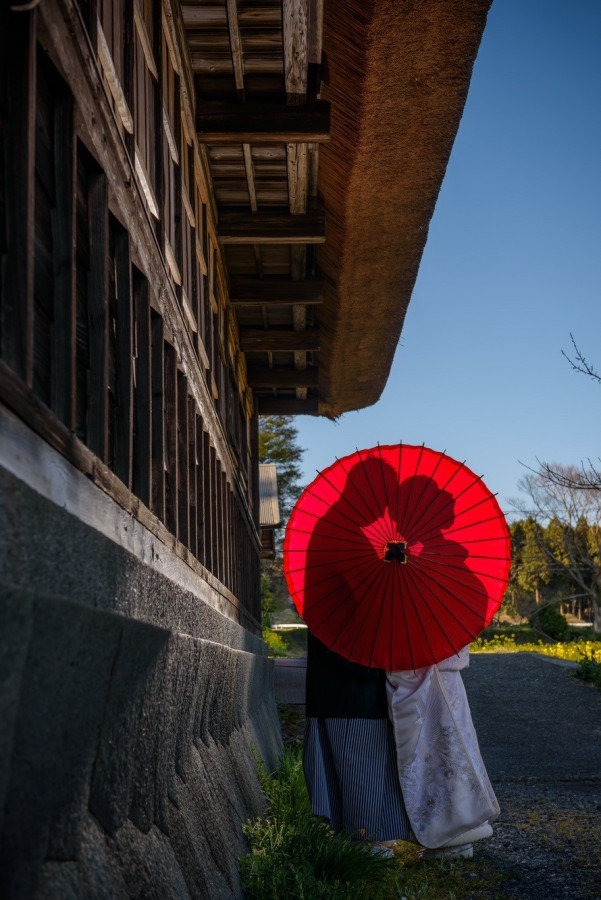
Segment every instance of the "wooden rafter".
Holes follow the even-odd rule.
[[[305,103],[307,90],[308,33],[308,0],[283,0],[282,11],[285,83],[287,100],[292,105]]]
[[[273,328],[269,330],[251,329],[241,329],[240,338],[242,350],[246,352],[262,352],[273,351],[293,352],[298,350],[311,351],[319,350],[320,343],[319,328],[309,328],[303,331]]]
[[[227,17],[229,37],[236,88],[239,101],[243,103],[245,98],[244,75],[244,66],[242,42],[238,19],[237,0],[226,0]]]
[[[314,415],[318,414],[319,406],[319,402],[317,397],[309,397],[306,399],[300,399],[296,397],[276,397],[260,396],[257,398],[258,404],[258,410],[260,415]]]
[[[303,216],[292,215],[287,212],[260,212],[255,215],[235,211],[223,210],[220,215],[218,233],[221,244],[254,244],[258,243],[279,244],[292,244],[323,243],[325,239],[325,223],[323,211],[310,212]]]
[[[248,382],[254,388],[275,388],[318,387],[318,370],[314,367],[299,370],[295,368],[271,368],[267,366],[248,366]]]
[[[324,286],[323,279],[316,277],[310,278],[302,282],[293,282],[289,280],[277,278],[256,278],[244,276],[239,276],[231,278],[230,291],[230,300],[235,305],[242,306],[273,305],[317,304],[322,302]]]
[[[330,139],[330,103],[318,100],[303,106],[290,106],[275,102],[251,102],[242,105],[216,102],[200,102],[196,114],[196,127],[199,141],[208,144],[224,145],[256,142],[265,143],[322,142]]]

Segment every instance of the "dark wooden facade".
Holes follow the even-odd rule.
[[[257,457],[255,452],[257,421],[217,237],[213,197],[202,150],[196,138],[192,97],[186,90],[187,58],[177,31],[179,8],[135,0],[102,0],[98,3],[47,2],[32,10],[2,7],[0,99],[3,164],[0,183],[2,275],[0,286],[1,333],[0,400],[159,539],[226,598],[229,615],[256,630],[260,619]]]

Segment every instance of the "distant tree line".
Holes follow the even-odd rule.
[[[593,622],[595,632],[601,632],[601,492],[581,486],[582,469],[555,464],[552,468],[553,478],[548,477],[550,467],[543,465],[520,481],[519,486],[528,500],[517,505],[523,516],[510,525],[512,544],[512,567],[505,605],[508,610],[531,617],[544,606],[555,605],[562,611]]]

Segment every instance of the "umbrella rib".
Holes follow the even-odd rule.
[[[489,578],[500,581],[506,581],[506,579],[502,577],[494,575],[491,573],[480,572],[470,569],[464,565],[458,565],[447,563],[443,561],[442,565],[445,571],[451,569],[459,571],[468,572],[473,576]],[[424,568],[436,569],[441,567],[435,565],[432,560],[424,559],[423,564]],[[509,557],[503,561],[510,562]],[[461,583],[458,580],[457,583]]]
[[[472,634],[461,620],[453,611],[431,587],[428,582],[419,571],[414,571],[413,575],[417,579],[422,581],[433,596],[455,620],[461,627],[468,636],[471,641]],[[479,615],[477,611],[472,608],[460,597],[441,584],[434,578],[430,579],[457,602],[463,606],[471,613],[475,615]]]
[[[409,633],[408,621],[407,620],[407,615],[404,604],[402,600],[402,591],[403,583],[401,580],[401,574],[397,566],[396,572],[399,588],[399,595],[401,608],[403,613],[403,617],[405,625],[405,633],[407,636],[407,644],[411,661],[411,667],[415,672],[415,661]],[[411,601],[414,606],[413,601],[411,597]],[[392,646],[392,639],[391,641],[391,648]]]
[[[455,524],[459,518],[465,515],[485,503],[489,503],[494,499],[494,495],[489,494],[470,506],[465,508],[454,514],[453,524]],[[465,494],[470,487],[479,482],[481,482],[481,475],[477,480],[473,482],[465,489],[456,496],[455,501]],[[461,530],[461,528],[472,527],[477,523],[473,523],[467,526],[457,526],[457,528],[449,529],[450,530],[445,529],[445,535],[451,533],[456,530]],[[422,538],[427,539],[428,535],[436,532],[429,532],[425,535],[421,535]],[[425,525],[429,525],[432,520],[436,516],[432,516]],[[497,519],[498,516],[492,517]]]
[[[356,520],[349,516],[345,513],[337,509],[336,514],[341,516],[350,522],[356,527],[352,528],[341,525],[328,519],[328,525],[347,531],[355,535],[358,533]],[[324,519],[323,515],[304,509],[298,511],[304,515],[308,515],[320,521]],[[307,487],[306,491],[312,496],[322,502],[325,502],[319,496],[314,494]]]
[[[433,619],[440,632],[450,647],[453,653],[457,654],[462,647],[457,648],[453,641],[446,632],[441,624],[430,608],[429,608]],[[423,591],[417,583],[416,574],[415,572],[409,572],[408,575],[410,579],[412,579],[414,586],[420,595]],[[432,591],[432,595],[439,603],[443,603],[438,596]],[[457,621],[465,631],[465,626],[458,620]],[[452,610],[446,610],[452,614],[453,616]]]
[[[349,595],[357,596],[357,587],[352,591],[350,589],[347,596],[346,594],[342,599],[319,624],[320,631],[325,623],[327,623],[338,610],[346,603],[348,603],[348,596]],[[344,631],[352,620],[352,615],[346,621],[333,642],[329,645],[331,649],[334,649],[336,643]],[[366,574],[365,578],[360,583],[358,587],[361,587],[370,576],[371,578],[369,586],[370,588],[377,576],[377,571],[371,576]],[[312,609],[325,599],[330,599],[327,597],[321,597],[318,601],[307,608]],[[365,596],[365,592],[359,596],[361,597]]]
[[[392,519],[392,509],[384,475],[384,461],[383,461],[380,443],[378,442],[377,446],[378,454],[380,462],[380,473],[382,477],[382,484],[388,510]]]
[[[405,506],[403,512],[402,521],[399,525],[399,530],[402,535],[405,536],[405,523],[407,512],[413,491],[415,480],[425,447],[423,443],[420,448],[418,457],[413,475],[409,477],[410,481],[409,493],[405,502]],[[398,508],[397,510],[397,524],[398,522]]]
[[[363,518],[364,516],[359,507],[349,499],[348,495],[349,491],[349,484],[355,491],[357,490],[352,482],[348,478],[348,473],[341,461],[336,459],[347,476],[347,484],[344,492],[339,492],[340,499],[347,503],[350,507],[358,516]],[[337,489],[322,472],[321,475],[331,487],[336,490]],[[373,511],[366,502],[365,504],[371,516]],[[365,499],[359,495],[363,501]],[[356,525],[356,520],[352,520]]]
[[[461,621],[453,612],[441,599],[426,583],[426,586],[435,600],[442,605],[445,610],[449,613],[466,633],[470,639],[472,635]],[[444,630],[441,625],[436,616],[432,613],[432,617],[442,634],[452,649],[453,653],[457,654],[462,648],[457,648],[451,639]],[[412,579],[418,593],[421,593],[421,589],[417,583],[417,577],[420,573],[410,572],[409,575]]]
[[[345,567],[345,573],[349,572],[358,565],[361,566],[369,562],[373,554],[366,551],[365,553],[361,554],[354,552],[350,558],[350,561],[356,565]],[[327,563],[321,561],[317,562],[307,563],[297,568],[291,569],[287,569],[288,574],[296,574],[300,572],[323,568]],[[335,571],[336,574],[341,574],[338,568]],[[378,562],[380,561],[379,557],[373,562]],[[330,552],[328,551],[314,551],[317,552]],[[369,557],[366,561],[365,556]],[[336,562],[340,562],[339,558]]]
[[[361,455],[361,451],[356,448],[367,483],[374,499],[375,507],[375,512],[373,520],[374,528],[382,537],[384,541],[390,540],[390,533],[386,531],[383,525],[377,524],[378,519],[382,517],[382,509],[370,478],[366,471],[365,464]],[[388,508],[388,514],[391,515],[390,506]],[[381,466],[382,458],[380,454],[380,464]],[[388,495],[386,495],[387,501],[388,499]],[[378,444],[378,451],[380,448]]]
[[[506,518],[501,510],[500,512],[485,519],[470,523],[469,525],[460,525],[454,528],[445,531],[445,537],[456,532],[469,528],[469,529],[500,519],[504,520]],[[509,535],[508,535],[503,539],[509,539]]]
[[[414,522],[410,519],[406,527],[407,534],[410,534],[410,529],[414,529],[418,527],[424,515],[431,509],[428,507],[421,513],[419,518]],[[429,478],[435,485],[434,476],[443,458],[448,458],[444,452],[439,452],[438,459],[434,468],[430,475],[424,477]],[[419,506],[428,488],[428,484],[425,484],[419,499],[416,504],[416,508]]]
[[[398,516],[399,498],[401,479],[401,470],[403,449],[403,445],[402,440],[399,444],[399,450],[397,471],[396,486],[395,518],[396,525],[398,530],[400,531]]]
[[[390,569],[386,574],[386,583],[383,587],[378,620],[379,625],[383,619],[383,613],[387,596],[388,596],[391,574]],[[377,643],[378,633],[378,628],[374,629],[374,634],[370,658],[370,667],[373,666],[375,652]]]
[[[351,534],[355,539],[350,538],[346,536],[327,535],[327,542],[340,541],[350,544],[361,546],[365,546],[366,542],[366,538],[359,535],[356,531],[354,532],[344,526],[335,526]],[[311,531],[298,528],[288,528],[288,533],[293,533],[296,535],[305,535],[312,537],[315,533],[315,529]],[[305,551],[309,548],[289,548],[286,552],[297,552],[301,550]],[[336,548],[331,548],[331,552],[335,552]],[[330,552],[329,546],[327,551]]]
[[[380,511],[378,505],[375,512],[367,502],[364,497],[360,495],[362,500],[369,512],[370,516],[374,516],[370,520],[374,526],[374,530],[379,533],[383,540],[386,541],[387,537],[382,527],[376,524],[376,521],[379,517]],[[349,472],[345,467],[342,460],[336,458],[347,477],[347,482],[358,494],[358,490],[349,478]],[[365,467],[361,456],[360,451],[356,450],[360,461],[365,473]],[[366,474],[366,479],[371,486],[371,481]]]
[[[369,620],[371,612],[378,595],[374,593],[365,612],[362,622],[355,630],[355,637],[352,645],[349,651],[349,658],[354,654],[355,647],[366,623]],[[367,586],[363,591],[359,599],[361,603],[365,597],[368,591],[370,591],[378,575],[377,571]],[[336,641],[340,639],[341,635],[352,622],[352,617],[347,620],[338,634]],[[390,572],[385,573],[387,583],[390,577]],[[370,666],[373,656],[373,648],[370,658]]]
[[[458,560],[466,560],[465,554],[443,554],[424,550],[419,554],[419,558],[428,562],[444,564],[449,560],[457,559]],[[479,560],[506,561],[511,558],[507,556],[496,556],[488,554],[469,554],[468,560]]]
[[[436,654],[435,654],[431,644],[430,639],[419,612],[418,608],[414,600],[412,592],[406,579],[405,582],[406,592],[410,598],[417,621],[418,621],[431,654],[433,665],[436,661]],[[415,661],[411,652],[413,670],[415,671]],[[402,581],[400,585],[402,589]],[[400,571],[399,573],[399,580],[400,578]]]
[[[336,570],[334,573],[312,584],[309,589],[313,590],[318,587],[335,578],[340,577],[340,573]],[[304,607],[304,611],[311,610],[325,599],[330,599],[327,597],[320,597],[308,606]],[[371,568],[371,564],[366,564],[362,561],[351,567],[347,571],[352,571],[357,568],[361,568],[363,566]],[[305,570],[304,568],[293,571],[295,572],[300,572]],[[286,574],[292,574],[289,570]],[[373,565],[376,565],[375,561]]]
[[[483,476],[479,476],[457,494],[452,496],[454,504],[472,487],[476,484],[480,483]],[[440,488],[441,493],[445,492],[452,478],[459,470],[458,468],[453,474],[444,487]],[[422,527],[426,526],[434,519],[438,513],[433,513]],[[417,528],[426,513],[425,509],[419,522],[416,522],[414,527]],[[453,521],[464,512],[462,510],[458,513],[454,513]],[[464,462],[461,467],[465,467]],[[488,495],[485,499],[489,499]]]
[[[446,536],[464,528],[471,528],[489,521],[499,518],[499,516],[494,516],[489,519],[486,519],[476,523],[471,523],[468,525],[459,525],[450,529],[444,529],[444,535]],[[486,497],[464,510],[462,510],[454,516],[453,525],[462,516],[472,511],[482,504],[490,501],[490,497]],[[417,536],[422,542],[426,540],[432,535],[436,536],[440,531],[439,527],[425,533],[422,532]],[[431,520],[428,521],[427,525],[430,525]]]
[[[446,591],[471,612],[476,614],[476,611],[462,598],[456,595],[447,588],[445,584],[440,582],[432,572],[428,570],[428,578],[440,587],[444,591]],[[477,595],[480,595],[487,600],[491,599],[488,593],[483,586],[479,588],[468,587],[460,581],[449,574],[447,579],[465,590],[468,590]],[[425,581],[424,572],[420,571],[420,567],[414,566],[413,571],[416,576],[420,576]],[[506,579],[498,579],[503,581]]]
[[[465,468],[465,461],[461,462],[463,463],[458,464],[454,471],[451,474],[447,481],[441,486],[439,486],[439,490],[442,494],[447,489],[451,482],[457,475],[461,471]],[[431,516],[426,525],[430,522],[434,516]],[[451,460],[450,456],[445,458]]]

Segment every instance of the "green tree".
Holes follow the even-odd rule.
[[[528,497],[529,503],[525,511],[523,503],[516,505],[539,525],[533,532],[536,541],[550,563],[556,593],[561,603],[581,597],[590,603],[593,613],[594,632],[601,633],[601,493],[578,484],[579,468],[554,464],[551,469],[558,477],[551,479],[548,474],[548,467],[541,466],[537,472],[532,472],[519,481],[520,490]]]
[[[298,440],[298,432],[292,417],[284,416],[261,416],[259,422],[259,462],[264,463],[275,463],[277,472],[279,501],[282,525],[276,533],[276,548],[278,555],[281,550],[282,530],[302,490],[301,477],[301,462],[304,451]],[[278,556],[276,560],[263,560],[262,595],[262,605],[264,625],[268,624],[273,613],[289,605],[290,600],[282,568],[282,559]]]
[[[278,480],[278,491],[282,521],[287,520],[294,505],[302,490],[302,485],[299,480],[302,474],[301,462],[304,449],[298,444],[298,431],[291,416],[261,416],[259,422],[259,463],[275,463]]]

